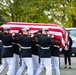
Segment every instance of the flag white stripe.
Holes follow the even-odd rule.
[[[57,36],[60,36],[61,37],[61,42],[65,46],[65,43],[68,43],[68,34],[66,33],[65,29],[62,27],[55,24],[54,24],[54,27],[53,24],[51,25],[51,24],[41,24],[40,22],[38,25],[37,23],[34,23],[34,24],[33,23],[23,23],[23,22],[8,22],[8,23],[2,25],[2,27],[7,27],[7,26],[10,26],[11,28],[14,27],[16,29],[17,26],[19,28],[20,27],[20,28],[29,27],[29,28],[46,28],[47,27],[47,28],[50,28],[50,30],[49,33]],[[37,29],[36,30],[31,30],[30,33],[34,33],[38,31]],[[18,32],[18,30],[11,30],[11,32]],[[57,32],[56,29],[58,30]],[[37,26],[35,24],[37,24]],[[20,24],[18,25],[18,24]],[[51,29],[53,29],[51,30]],[[58,32],[58,31],[60,31]],[[10,24],[9,24],[10,23]],[[28,25],[29,24],[29,25]],[[40,25],[39,24],[40,24]],[[54,30],[53,30],[54,29]],[[64,36],[64,37],[63,37]]]

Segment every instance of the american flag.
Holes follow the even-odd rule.
[[[18,30],[20,30],[25,27],[27,28],[27,26],[30,30],[30,32],[31,34],[37,32],[37,31],[42,29],[43,28],[48,28],[49,29],[49,33],[52,35],[53,35],[58,39],[61,41],[61,48],[64,48],[66,43],[68,47],[69,40],[68,39],[68,34],[66,30],[65,31],[65,27],[64,29],[63,27],[56,24],[47,24],[37,23],[33,23],[19,22],[8,22],[4,24],[3,23],[2,27],[7,27],[8,25],[11,29],[12,34],[14,32],[18,32]]]

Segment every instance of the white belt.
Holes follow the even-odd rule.
[[[39,44],[35,44],[37,46],[41,46]]]
[[[41,47],[40,45],[41,49],[50,49],[50,47]]]
[[[3,45],[4,48],[8,48],[12,47],[12,45],[6,46]]]
[[[31,47],[23,47],[21,46],[22,49],[31,49]]]
[[[60,46],[56,45],[53,46],[59,48],[60,48]]]

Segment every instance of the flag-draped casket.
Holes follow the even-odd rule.
[[[42,29],[43,28],[48,28],[49,30],[50,35],[54,35],[55,37],[61,41],[61,47],[64,48],[66,43],[68,46],[68,41],[69,43],[68,38],[68,34],[64,28],[63,27],[56,24],[46,24],[36,23],[32,23],[18,22],[8,22],[4,24],[3,23],[2,27],[7,27],[7,26],[11,27],[11,32],[18,32],[18,30],[20,30],[25,27],[27,28],[27,26],[30,30],[31,35],[32,33],[36,33],[37,31]]]

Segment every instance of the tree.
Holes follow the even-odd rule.
[[[52,8],[48,9],[50,10],[45,12],[51,12],[47,14],[49,15],[47,16],[51,16],[50,20],[54,19],[53,20],[53,22],[57,23],[64,26],[65,27],[69,27],[73,26],[74,19],[75,21],[76,19],[76,13],[75,15],[76,9],[76,1],[74,0],[55,0],[57,1],[53,1],[51,5]]]
[[[0,25],[1,25],[6,22],[4,18],[2,18],[4,17],[0,15]]]
[[[73,24],[76,20],[76,13],[75,15],[76,9],[76,0],[1,0],[0,3],[0,12],[1,10],[0,14],[8,21],[14,21],[23,22],[27,22],[42,23],[54,23],[59,24],[65,27],[69,27],[73,26]]]

